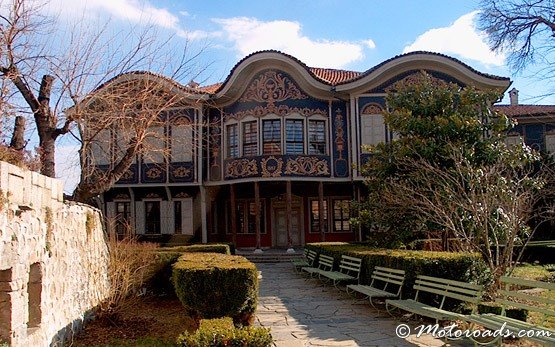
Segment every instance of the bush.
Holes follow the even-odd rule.
[[[201,318],[217,318],[229,316],[237,323],[248,325],[252,324],[257,303],[258,287],[258,273],[255,265],[243,257],[213,253],[194,254],[184,253],[173,266],[172,278],[176,294],[185,307],[189,315],[198,323]]]
[[[463,253],[422,251],[377,249],[370,248],[362,244],[336,243],[309,243],[305,247],[314,251],[334,257],[337,267],[343,254],[362,259],[361,278],[361,283],[368,284],[371,280],[371,274],[375,266],[382,266],[405,270],[406,274],[404,285],[402,291],[402,297],[407,298],[414,296],[412,289],[417,275],[425,275],[455,280],[484,284],[488,278],[479,278],[484,272],[485,265],[480,255],[476,253]]]
[[[231,318],[227,317],[217,319],[201,320],[199,329],[193,333],[186,332],[179,336],[177,340],[178,345],[186,347],[219,347],[230,346],[253,347],[264,347],[271,346],[273,341],[269,329],[262,328],[248,327],[236,328]]]
[[[154,251],[157,247],[157,244],[139,242],[134,238],[126,238],[119,240],[114,235],[110,235],[107,242],[109,255],[108,276],[110,287],[109,295],[100,305],[101,313],[113,314],[129,305],[133,305],[132,301],[124,300],[130,295],[136,293],[143,289],[155,274],[155,266],[157,259]]]
[[[149,283],[149,287],[155,291],[167,293],[173,292],[173,284],[171,279],[172,273],[172,265],[177,261],[179,257],[185,253],[208,252],[215,253],[230,254],[230,246],[227,244],[199,244],[197,245],[167,247],[163,247],[156,249],[156,262],[153,266],[153,275]]]
[[[231,250],[229,244],[197,244],[193,245],[181,246],[168,247],[164,247],[159,249],[160,252],[178,252],[182,253],[189,252],[195,252],[214,253],[231,254]]]

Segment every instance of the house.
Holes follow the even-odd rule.
[[[194,236],[201,242],[234,241],[238,247],[255,248],[290,248],[317,241],[353,241],[361,238],[360,231],[349,224],[350,202],[361,198],[363,179],[357,169],[369,157],[360,146],[392,140],[393,135],[384,124],[382,112],[385,107],[386,89],[397,81],[410,79],[423,70],[434,77],[464,86],[473,85],[480,89],[494,89],[504,93],[511,83],[509,79],[482,73],[456,59],[438,53],[416,52],[396,56],[363,72],[308,67],[296,58],[277,51],[263,51],[249,55],[236,64],[223,83],[202,87],[194,83],[184,86],[164,77],[146,73],[136,73],[117,76],[106,85],[142,78],[157,79],[171,86],[172,93],[180,96],[180,104],[163,113],[155,128],[161,138],[154,144],[167,150],[168,156],[155,155],[134,158],[130,169],[114,187],[100,197],[108,218],[115,220],[112,227],[121,233],[127,224],[139,235],[156,239],[166,239],[184,235]],[[538,122],[551,121],[553,108],[514,105],[498,107],[520,121],[514,135],[523,137],[527,143],[550,151],[555,145],[553,126]],[[117,152],[118,134],[111,134],[111,139],[93,149],[95,160],[91,165],[99,168],[110,163],[101,157]]]

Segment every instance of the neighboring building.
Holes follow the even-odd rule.
[[[482,73],[455,59],[437,53],[417,52],[397,56],[363,72],[308,67],[294,57],[275,51],[264,51],[249,55],[237,64],[223,83],[205,87],[194,85],[182,86],[173,81],[145,73],[128,74],[116,77],[107,84],[116,84],[122,79],[149,77],[158,78],[172,85],[176,93],[182,93],[188,103],[165,113],[159,130],[166,138],[158,143],[171,153],[167,158],[136,158],[128,173],[102,199],[107,216],[116,219],[114,227],[120,233],[127,222],[137,234],[163,239],[178,234],[195,236],[201,242],[235,241],[238,247],[294,247],[317,241],[350,241],[359,239],[360,233],[349,225],[349,202],[360,198],[363,180],[356,168],[365,162],[368,155],[360,147],[391,140],[393,135],[384,124],[382,112],[385,106],[386,89],[397,81],[411,79],[413,75],[423,70],[436,78],[459,84],[505,92],[511,83],[509,79]],[[550,150],[555,147],[555,136],[552,124],[552,107],[545,114],[543,107],[511,105],[498,107],[511,116],[516,116],[521,123],[515,130],[531,145]],[[113,153],[115,149],[105,148],[94,156],[99,159],[102,153]]]

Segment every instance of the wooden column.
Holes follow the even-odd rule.
[[[324,222],[324,213],[325,215],[324,206],[324,194],[323,183],[324,182],[320,181],[318,187],[318,214],[319,218],[320,236],[320,241],[323,242],[325,241]]]
[[[287,223],[287,244],[288,250],[293,248],[292,247],[292,213],[292,198],[291,185],[291,181],[287,181],[286,184],[286,211],[287,217],[286,215]]]
[[[257,180],[254,184],[255,202],[255,220],[256,242],[256,248],[255,253],[256,251],[260,252],[261,248],[261,216],[260,189],[260,184]]]
[[[237,211],[236,206],[235,189],[235,185],[231,183],[230,188],[231,210],[231,222],[232,240],[233,244],[234,243],[235,247],[237,247],[237,222],[236,213]]]

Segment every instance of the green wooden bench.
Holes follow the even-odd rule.
[[[501,277],[501,283],[504,288],[498,292],[500,296],[495,300],[502,305],[502,310],[501,315],[491,314],[473,314],[467,317],[466,321],[479,325],[491,330],[498,330],[505,324],[505,329],[517,338],[520,331],[529,332],[532,336],[520,336],[520,338],[527,339],[545,345],[555,346],[555,330],[543,327],[547,320],[555,316],[555,284],[537,281],[508,277]],[[506,316],[506,309],[511,307],[522,309],[539,314],[541,318],[539,324],[534,324],[507,317]],[[546,296],[533,295],[526,291],[512,289],[516,286],[528,289],[538,288],[548,292]],[[496,340],[500,343],[502,338],[498,337]]]
[[[292,259],[291,261],[296,271],[300,272],[302,267],[311,267],[313,264],[317,254],[316,252],[312,250],[304,249],[304,258],[296,259]]]
[[[463,282],[428,276],[418,275],[413,288],[416,292],[414,299],[397,300],[389,299],[386,300],[386,308],[390,314],[392,309],[397,308],[415,314],[435,319],[437,322],[441,320],[453,320],[464,319],[465,315],[449,311],[443,308],[447,298],[454,299],[459,301],[473,304],[472,314],[476,312],[477,306],[481,298],[483,288],[479,285]],[[432,306],[419,301],[419,292],[425,292],[435,294],[440,300],[438,307]]]
[[[335,287],[342,282],[356,281],[357,282],[359,281],[361,265],[362,260],[351,256],[342,255],[341,260],[339,266],[339,271],[322,271],[318,273],[320,279],[324,280],[324,281],[328,280],[332,281]]]
[[[372,272],[370,285],[353,284],[347,285],[347,293],[353,293],[357,292],[362,294],[369,300],[371,305],[375,307],[372,299],[399,298],[405,277],[405,271],[396,269],[376,266]]]
[[[328,271],[332,271],[333,270],[334,258],[326,255],[320,254],[318,258],[318,263],[317,267],[312,266],[304,267],[300,268],[305,272],[308,273],[312,277],[319,275],[322,272]]]

